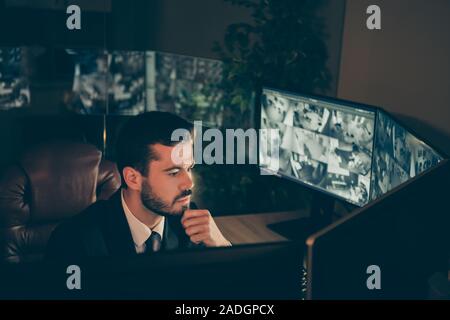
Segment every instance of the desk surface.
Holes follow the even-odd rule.
[[[304,211],[289,211],[287,212],[277,212],[228,216],[216,217],[215,220],[217,225],[225,237],[234,244],[249,244],[288,241],[287,239],[267,228],[267,225],[274,223],[306,217],[308,213]]]

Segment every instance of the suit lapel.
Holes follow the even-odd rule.
[[[122,206],[121,197],[121,190],[119,189],[107,202],[104,214],[106,223],[105,222],[104,230],[105,238],[108,249],[109,255],[114,256],[124,256],[136,254],[134,243],[125,213]],[[180,221],[180,217],[171,217],[165,217],[164,230],[162,240],[162,250],[167,251],[189,247],[190,242],[189,238],[185,233]]]
[[[106,216],[105,236],[110,256],[120,256],[136,254],[135,248],[130,229],[121,202],[121,188],[109,200],[105,211]]]
[[[179,241],[178,237],[174,231],[169,217],[165,217],[164,227],[163,238],[162,247],[164,251],[173,250],[178,248],[179,246]]]
[[[169,250],[191,248],[199,246],[191,242],[189,237],[185,232],[182,226],[180,221],[180,217],[174,216],[169,216],[171,217],[166,217],[165,222],[165,226],[163,246],[164,250]]]

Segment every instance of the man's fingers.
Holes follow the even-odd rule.
[[[214,221],[209,211],[207,210],[186,210],[183,215],[181,222],[186,234],[189,236],[191,242],[197,244],[202,243],[208,247],[213,246],[231,246],[230,242],[224,238]]]
[[[189,236],[204,234],[209,235],[209,225],[196,225],[185,229],[186,234]]]
[[[198,244],[206,240],[207,239],[207,235],[203,234],[196,234],[198,235],[194,235],[190,237],[190,241],[196,244]]]
[[[182,224],[185,220],[197,217],[208,216],[210,215],[210,212],[207,210],[186,210],[184,213],[182,218],[181,220]]]
[[[183,221],[182,220],[182,224],[185,229],[195,225],[204,224],[209,224],[210,219],[209,216],[204,216],[206,217],[199,217],[187,219]]]

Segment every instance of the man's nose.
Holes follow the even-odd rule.
[[[184,171],[183,178],[183,180],[180,186],[180,189],[183,190],[191,189],[194,187],[194,183],[192,173],[191,173]]]

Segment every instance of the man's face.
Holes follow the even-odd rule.
[[[108,70],[108,58],[106,57],[98,57],[96,60],[97,68],[99,73],[106,73]]]
[[[184,210],[188,209],[194,184],[192,178],[192,170],[194,163],[192,142],[188,142],[186,147],[180,148],[180,145],[174,146],[165,146],[161,144],[152,145],[153,150],[158,156],[157,160],[150,161],[149,166],[148,176],[143,179],[142,184],[141,199],[144,206],[155,213],[164,216],[182,215]],[[174,152],[178,153],[178,160],[174,162],[172,156]]]
[[[362,122],[357,120],[350,121],[347,126],[347,130],[346,134],[344,138],[346,142],[367,143],[371,141],[373,134],[374,129],[372,124],[368,122]]]
[[[271,121],[278,123],[282,122],[284,119],[286,115],[289,108],[289,102],[286,98],[275,96],[271,96],[267,97],[267,107],[266,109],[267,115]]]
[[[310,111],[306,111],[301,122],[302,127],[309,130],[314,131],[318,131],[322,126],[322,117],[318,114],[314,112]]]

